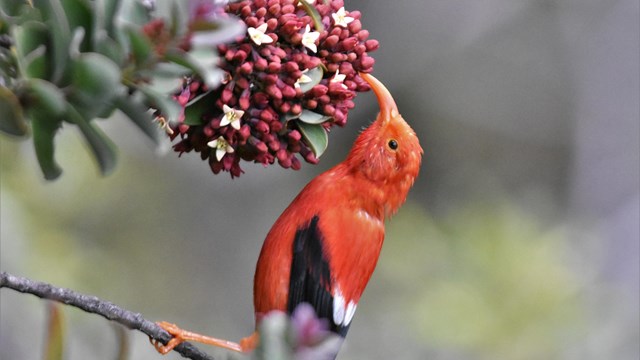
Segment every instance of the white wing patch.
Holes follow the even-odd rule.
[[[336,325],[343,326],[348,326],[353,318],[357,307],[357,304],[351,300],[347,305],[341,290],[338,286],[333,296],[333,320]]]
[[[359,209],[357,213],[358,216],[363,219],[375,226],[379,227],[384,226],[384,223],[379,219],[371,215],[370,213],[363,209]]]

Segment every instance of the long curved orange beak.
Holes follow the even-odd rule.
[[[379,118],[386,122],[398,116],[399,112],[395,101],[387,88],[377,79],[373,76],[369,74],[365,73],[359,73],[360,77],[366,81],[371,87],[377,98],[379,105],[380,109],[380,113]]]

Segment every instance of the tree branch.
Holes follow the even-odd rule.
[[[19,292],[31,294],[41,298],[57,301],[103,317],[121,324],[131,329],[140,331],[148,336],[165,344],[172,338],[170,334],[153,322],[147,320],[139,313],[132,312],[124,309],[110,302],[102,300],[94,296],[84,295],[69,289],[56,287],[49,284],[32,280],[22,277],[9,274],[5,272],[0,272],[0,288],[6,287],[15,290]],[[176,347],[174,351],[180,353],[183,357],[195,360],[213,360],[213,358],[195,347],[194,345],[185,342]]]

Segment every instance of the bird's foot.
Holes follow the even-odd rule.
[[[171,340],[165,345],[154,339],[150,339],[151,343],[160,354],[165,354],[172,350],[183,342],[188,341],[192,341],[215,346],[238,352],[248,352],[252,350],[256,347],[258,340],[258,335],[255,333],[248,337],[241,339],[240,344],[233,342],[215,338],[184,330],[174,324],[162,321],[156,324],[173,336]]]

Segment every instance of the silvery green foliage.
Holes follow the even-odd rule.
[[[148,137],[157,143],[161,137],[158,124],[154,122],[154,109],[163,114],[163,121],[173,121],[179,116],[180,107],[170,96],[180,85],[183,77],[196,74],[211,86],[218,86],[220,71],[211,63],[216,56],[211,43],[201,39],[211,38],[218,42],[228,41],[245,29],[232,18],[197,19],[196,27],[179,5],[175,6],[168,20],[155,16],[153,1],[129,0],[0,0],[0,132],[19,137],[32,136],[37,158],[45,178],[55,180],[62,172],[54,157],[54,141],[56,133],[63,125],[76,126],[85,138],[102,174],[108,174],[114,169],[117,159],[115,146],[96,124],[96,119],[109,117],[118,109]],[[204,45],[190,46],[188,39],[199,39],[199,44],[206,44],[208,51],[202,51]]]

